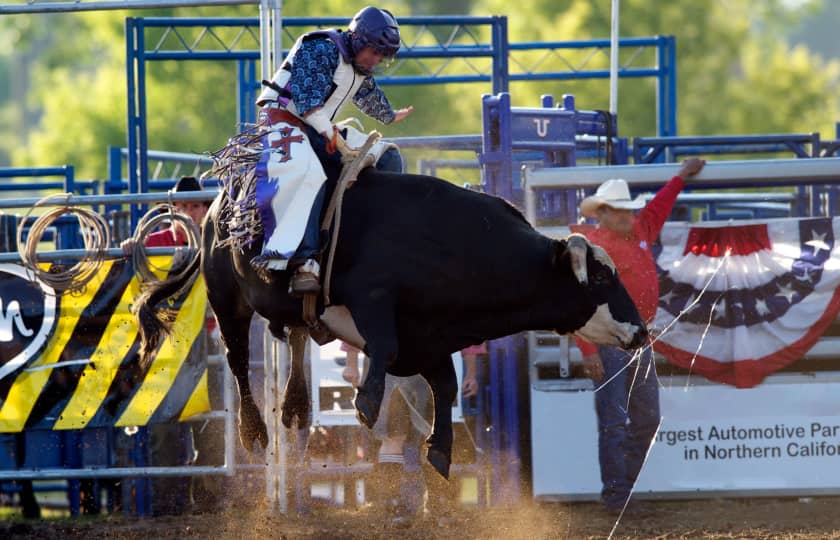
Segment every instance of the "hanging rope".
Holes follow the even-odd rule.
[[[110,231],[107,223],[101,215],[88,209],[70,206],[72,194],[66,193],[43,198],[30,208],[21,223],[26,223],[33,211],[59,198],[65,199],[65,206],[54,207],[38,217],[30,228],[25,243],[23,241],[23,226],[19,226],[17,235],[18,251],[25,268],[38,279],[52,288],[56,293],[69,292],[80,292],[97,273],[103,262],[105,250],[110,246]],[[79,223],[79,229],[84,245],[85,255],[75,264],[68,267],[63,264],[52,264],[47,271],[42,269],[37,258],[37,248],[45,231],[59,218],[68,214],[75,215]]]
[[[133,236],[132,263],[136,274],[145,285],[159,281],[156,271],[165,273],[169,270],[167,279],[177,280],[185,273],[192,262],[200,253],[200,231],[189,216],[179,210],[171,202],[158,204],[147,212],[139,221]],[[187,242],[185,246],[178,247],[172,261],[171,269],[155,266],[151,261],[146,251],[145,240],[150,234],[163,226],[176,227],[185,233]],[[196,272],[182,289],[182,291],[190,288],[197,277]]]
[[[332,268],[340,230],[342,205],[344,193],[357,178],[360,171],[367,166],[373,166],[375,158],[368,153],[375,143],[381,138],[381,134],[374,130],[368,136],[365,143],[359,148],[356,157],[344,164],[335,189],[321,224],[321,230],[328,230],[333,226],[333,232],[330,238],[329,253],[323,280],[323,297],[326,305],[330,304],[330,293]]]

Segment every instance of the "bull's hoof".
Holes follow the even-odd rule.
[[[254,452],[254,441],[256,440],[263,449],[267,448],[268,442],[267,428],[261,421],[259,426],[249,428],[240,422],[240,441],[243,447],[250,452]]]
[[[263,448],[266,448],[268,444],[268,437],[266,425],[262,419],[259,410],[253,400],[243,400],[241,406],[239,417],[239,422],[240,440],[244,448],[250,451],[254,451],[254,440],[256,439]]]
[[[295,419],[297,419],[297,428],[304,428],[309,427],[309,410],[305,407],[282,407],[281,418],[282,424],[288,429],[292,429]]]
[[[451,459],[443,452],[434,448],[429,448],[427,454],[427,460],[442,477],[448,480],[449,478],[449,472],[451,461]]]
[[[283,425],[286,429],[291,429],[294,418],[294,414],[287,408],[281,408],[281,421]]]
[[[364,393],[358,392],[354,401],[354,402],[359,422],[370,429],[372,429],[378,418],[379,410],[381,403],[376,403]]]

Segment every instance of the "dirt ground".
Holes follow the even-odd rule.
[[[418,520],[405,527],[397,527],[383,514],[370,507],[351,511],[333,508],[317,508],[308,516],[271,516],[263,504],[256,507],[234,507],[217,514],[160,517],[139,519],[116,515],[107,517],[30,521],[15,519],[0,521],[0,538],[29,539],[178,539],[191,538],[237,540],[260,539],[380,539],[421,540],[448,539],[495,539],[512,540],[563,539],[629,538],[672,539],[688,538],[717,539],[815,539],[840,538],[840,497],[821,497],[810,499],[725,499],[682,501],[661,501],[652,503],[651,513],[637,516],[625,516],[617,522],[595,503],[532,503],[506,508],[460,508],[445,522],[427,518]]]

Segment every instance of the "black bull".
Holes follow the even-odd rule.
[[[363,348],[370,359],[369,374],[358,391],[355,403],[360,421],[370,428],[378,417],[386,372],[400,377],[421,373],[432,388],[435,412],[427,459],[443,476],[448,476],[452,443],[451,406],[458,390],[451,354],[466,346],[528,330],[553,330],[562,334],[576,332],[594,342],[636,349],[645,341],[648,331],[602,249],[587,244],[579,235],[557,241],[536,232],[516,209],[500,198],[466,190],[432,177],[386,173],[367,168],[344,197],[340,235],[334,259],[330,299],[334,307],[325,310],[319,302],[319,313],[337,336]],[[243,253],[214,245],[227,234],[225,224],[218,221],[220,197],[211,207],[203,228],[201,268],[227,353],[227,361],[238,384],[240,399],[240,439],[250,449],[255,438],[267,445],[266,427],[254,402],[248,382],[248,326],[255,311],[268,320],[274,337],[285,339],[284,327],[303,327],[301,300],[287,295],[289,272],[277,272],[270,284],[261,280],[248,264],[261,243]],[[282,405],[282,421],[288,428],[296,416],[300,425],[307,423],[310,404],[302,366],[303,332],[292,332],[293,362]],[[144,361],[148,361],[165,329],[154,314],[157,305],[179,285],[165,282],[148,290],[136,304],[144,344]],[[196,262],[190,272],[199,271]]]

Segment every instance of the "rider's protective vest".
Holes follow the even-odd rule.
[[[310,32],[300,37],[292,48],[281,66],[273,76],[271,82],[272,86],[265,86],[256,102],[259,106],[275,103],[296,116],[301,117],[295,106],[289,88],[290,84],[291,70],[295,55],[303,42],[318,37],[327,37],[335,43],[339,51],[339,64],[333,75],[332,90],[320,110],[332,121],[347,102],[351,101],[367,76],[356,73],[352,63],[352,58],[340,33],[334,29]]]

